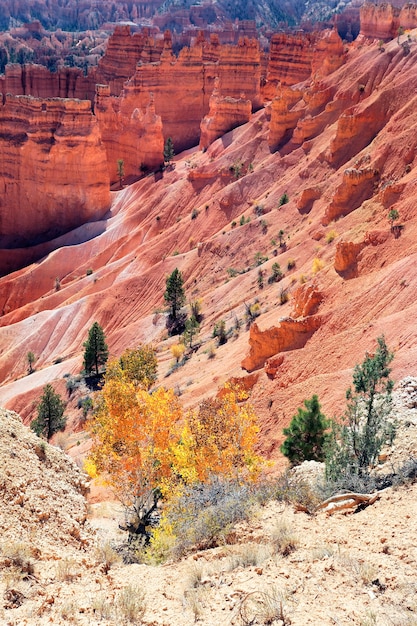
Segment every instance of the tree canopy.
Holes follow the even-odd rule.
[[[390,377],[391,370],[389,366],[394,356],[387,346],[383,335],[377,339],[377,348],[374,354],[366,354],[362,363],[355,366],[353,374],[353,388],[349,387],[346,393],[347,407],[345,415],[341,424],[334,424],[333,433],[333,443],[326,461],[326,470],[329,478],[334,479],[344,472],[356,473],[360,475],[368,473],[370,467],[375,464],[382,447],[386,442],[393,439],[395,435],[395,424],[389,419],[392,408],[392,396],[393,382]]]
[[[85,349],[84,356],[84,370],[87,375],[93,372],[97,375],[99,374],[99,368],[103,367],[106,364],[109,354],[104,332],[101,326],[95,321],[89,330],[87,341],[83,344]]]
[[[183,286],[183,278],[179,269],[175,268],[171,274],[166,278],[166,290],[163,297],[170,307],[170,313],[173,319],[177,319],[178,312],[185,302],[185,294]]]
[[[282,429],[286,439],[281,446],[281,451],[289,460],[292,465],[296,465],[301,463],[306,460],[310,460],[323,461],[325,457],[325,447],[328,436],[325,431],[329,428],[330,422],[321,412],[317,395],[313,395],[311,399],[304,400],[305,409],[299,408],[297,414],[293,417],[289,427]]]
[[[231,387],[225,387],[220,398],[204,402],[198,411],[184,415],[178,399],[172,391],[160,387],[152,393],[137,387],[121,373],[120,363],[112,362],[108,367],[103,388],[97,395],[93,415],[87,420],[87,428],[92,435],[93,446],[85,467],[90,475],[101,474],[125,506],[131,520],[129,528],[142,533],[159,497],[172,500],[184,486],[208,480],[215,474],[235,478],[242,476],[256,477],[261,467],[261,459],[254,451],[258,429],[255,413],[249,405],[241,403],[246,397],[244,393]]]
[[[148,344],[142,344],[136,349],[126,349],[121,356],[119,362],[124,374],[126,378],[137,386],[147,390],[154,384],[157,378],[157,374],[158,364],[156,356],[156,351],[154,347]]]
[[[44,435],[48,441],[54,433],[65,428],[66,420],[64,416],[65,406],[59,394],[57,394],[51,384],[47,384],[43,389],[43,394],[37,408],[38,413],[36,419],[31,422],[31,429],[39,436]]]

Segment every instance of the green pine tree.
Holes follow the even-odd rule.
[[[183,287],[183,280],[182,275],[179,269],[175,268],[173,272],[168,277],[166,281],[166,290],[163,297],[170,307],[170,314],[175,321],[179,311],[185,302],[185,293]]]
[[[109,352],[105,339],[104,331],[98,322],[94,322],[89,331],[87,341],[83,344],[85,348],[84,357],[84,370],[87,375],[93,372],[98,375],[100,367],[104,366],[107,361]]]
[[[65,406],[59,394],[55,392],[51,384],[47,384],[44,388],[40,402],[37,408],[38,412],[37,418],[31,422],[31,428],[38,436],[43,435],[49,440],[54,433],[65,428],[66,420],[64,413]]]
[[[173,159],[175,155],[174,149],[174,145],[171,137],[168,137],[165,143],[164,148],[164,163],[168,165],[170,164]]]
[[[200,328],[200,324],[199,323],[193,314],[185,323],[185,330],[183,334],[184,345],[188,344],[190,349],[192,348],[193,340],[199,332]]]
[[[292,465],[296,465],[301,463],[306,460],[324,461],[325,455],[325,448],[328,436],[325,431],[329,428],[330,423],[321,412],[317,395],[313,395],[311,399],[306,399],[304,403],[306,410],[299,408],[297,415],[293,416],[292,420],[288,428],[284,428],[283,431],[287,438],[280,447],[281,451],[289,460]]]
[[[375,464],[381,449],[385,443],[394,439],[395,435],[395,424],[389,419],[392,408],[392,396],[393,382],[390,378],[391,369],[389,367],[394,355],[387,348],[384,337],[382,336],[377,339],[378,346],[374,355],[367,354],[362,364],[355,366],[353,374],[353,386],[347,390],[346,397],[348,402],[344,420],[342,424],[333,424],[333,440],[326,462],[326,475],[331,480],[336,480],[342,475],[355,474],[363,476],[369,473],[369,469]]]
[[[125,174],[124,165],[124,160],[122,159],[118,159],[117,162],[117,169],[119,180],[119,184],[120,188],[122,188],[123,178]]]

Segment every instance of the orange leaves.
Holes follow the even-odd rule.
[[[172,390],[158,389],[152,394],[142,389],[137,390],[132,382],[127,381],[124,376],[115,376],[114,368],[100,394],[94,415],[86,424],[93,437],[93,445],[90,457],[98,472],[106,474],[108,483],[113,487],[120,498],[125,500],[140,497],[143,493],[156,488],[164,481],[172,478],[174,458],[173,448],[180,436],[180,421],[182,417],[182,411],[177,399]]]
[[[230,386],[225,386],[219,398],[203,401],[198,410],[190,414],[188,422],[192,440],[192,445],[198,478],[203,481],[207,480],[211,474],[220,474],[225,476],[236,477],[244,470],[254,477],[260,472],[261,460],[254,452],[254,448],[258,431],[257,418],[251,406],[238,403],[246,397],[241,390]]]
[[[251,406],[245,403],[246,395],[238,389],[230,386],[224,388],[219,398],[204,401],[199,408],[184,417],[178,400],[173,391],[158,388],[152,394],[138,387],[126,377],[117,361],[109,364],[104,387],[99,394],[94,414],[87,424],[93,438],[93,444],[88,466],[107,476],[107,480],[121,500],[131,502],[156,489],[167,495],[184,485],[206,480],[216,474],[232,478],[247,476],[254,478],[259,474],[262,460],[254,451],[258,429],[256,416]]]

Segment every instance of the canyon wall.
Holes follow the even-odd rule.
[[[0,75],[0,92],[4,94],[21,95],[28,95],[41,98],[70,98],[94,100],[95,85],[96,81],[95,69],[85,76],[80,68],[60,67],[57,72],[50,72],[45,66],[33,64],[7,64],[4,75]]]
[[[345,55],[343,43],[337,32],[337,30],[327,30],[322,33],[294,34],[279,33],[272,36],[270,43],[270,49],[267,67],[266,83],[263,87],[262,94],[265,98],[271,100],[274,96],[278,85],[290,86],[305,81],[314,75],[316,79],[320,77],[325,77],[340,67],[344,62]]]
[[[198,39],[194,46],[181,49],[177,59],[172,51],[172,42],[168,32],[164,38],[164,48],[158,62],[138,64],[134,75],[126,82],[120,96],[119,108],[129,115],[137,108],[145,109],[153,93],[156,114],[162,118],[164,136],[173,138],[176,153],[198,143],[200,136],[200,123],[209,110],[209,101],[214,88],[216,78],[218,78],[220,91],[224,97],[250,100],[253,109],[261,107],[260,84],[261,68],[259,43],[255,40],[241,39],[238,46],[221,46],[212,41],[205,43]]]
[[[387,3],[377,5],[370,3],[365,3],[360,10],[360,34],[371,38],[385,40],[397,37],[400,26],[403,30],[417,28],[417,5],[412,3],[406,4],[401,8],[392,5]]]
[[[132,33],[129,25],[117,26],[108,41],[107,48],[104,56],[100,59],[95,77],[97,83],[110,85],[111,95],[119,95],[123,87],[124,82],[130,78],[135,72],[136,66],[139,61],[143,63],[150,63],[159,61],[164,45],[164,41],[162,36],[158,39],[151,37],[149,29],[144,28],[140,33]]]
[[[125,176],[133,176],[138,177],[141,171],[156,169],[163,164],[163,158],[164,142],[161,117],[156,115],[153,96],[151,96],[146,106],[128,110],[121,106],[124,101],[111,95],[109,85],[97,85],[96,99],[94,107],[107,157],[110,180],[114,181],[118,178],[117,161],[123,159]]]
[[[248,122],[250,120],[252,107],[251,101],[242,97],[238,99],[229,97],[223,97],[218,88],[218,79],[211,98],[209,112],[203,119],[201,124],[200,149],[205,149],[218,138],[222,136],[230,130]]]
[[[109,179],[106,156],[99,129],[97,119],[92,115],[90,103],[86,101],[59,99],[44,100],[26,96],[5,95],[0,108],[0,148],[2,156],[0,163],[0,247],[5,248],[15,248],[50,239],[88,221],[102,217],[110,205]]]

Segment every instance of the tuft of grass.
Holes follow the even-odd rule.
[[[141,624],[146,611],[146,603],[144,590],[137,586],[129,585],[118,592],[116,599],[116,607],[118,615],[121,619],[128,623]]]
[[[106,575],[111,568],[115,564],[122,562],[120,556],[113,548],[109,542],[105,542],[100,544],[96,547],[96,557],[98,561],[102,564],[102,569]]]
[[[313,258],[312,269],[313,274],[316,274],[322,270],[324,266],[324,264],[323,260],[318,257]]]
[[[78,574],[76,571],[76,560],[68,558],[65,558],[58,561],[55,566],[56,572],[56,578],[61,581],[65,581],[70,582],[77,578]]]
[[[288,524],[284,521],[279,521],[272,532],[271,541],[274,553],[279,554],[285,557],[295,551],[299,545],[299,539],[292,532]]]
[[[250,626],[254,624],[272,625],[277,624],[284,626],[291,624],[291,621],[288,615],[288,609],[286,605],[286,595],[275,587],[266,588],[246,594],[239,604],[238,611],[238,615],[239,623],[243,626]]]
[[[188,588],[192,589],[196,589],[201,583],[203,578],[204,568],[202,563],[198,561],[193,561],[189,567],[187,573],[187,584]]]
[[[330,244],[338,235],[337,231],[333,229],[332,229],[326,233],[325,239],[327,244]]]
[[[95,615],[101,620],[110,620],[113,616],[113,606],[111,600],[107,599],[107,595],[105,592],[101,592],[94,595],[92,602],[92,609]]]

